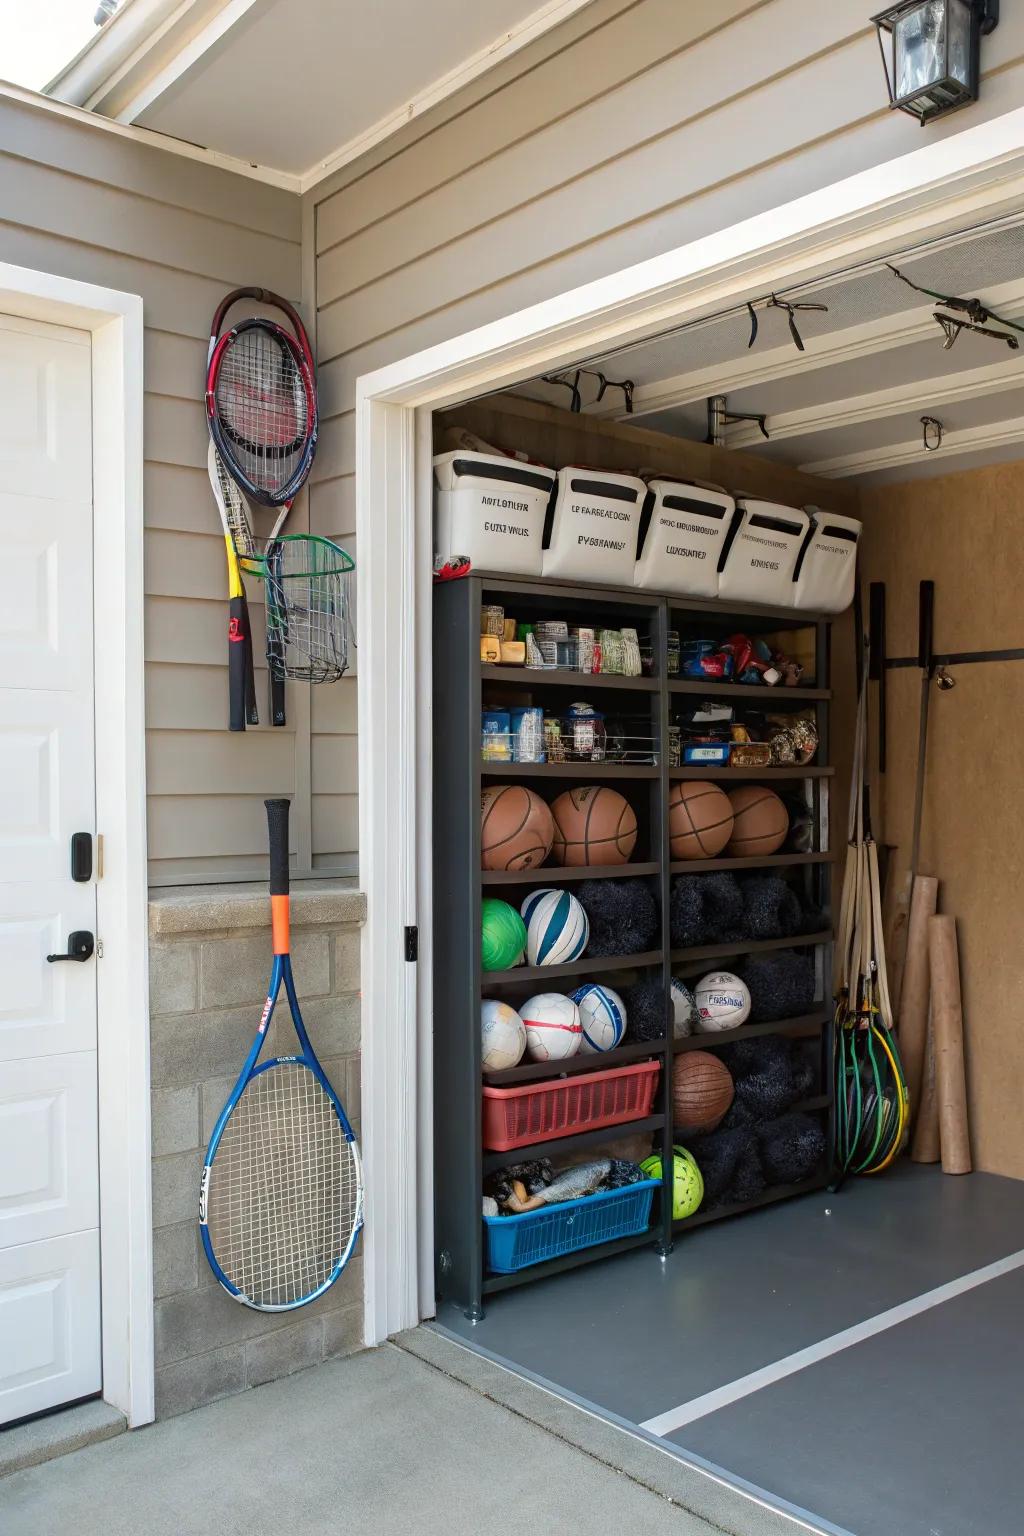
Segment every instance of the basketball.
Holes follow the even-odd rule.
[[[504,901],[494,898],[485,898],[481,903],[481,950],[482,968],[486,971],[496,971],[508,969],[518,963],[526,944],[527,935],[525,925],[516,910]]]
[[[709,781],[673,781],[669,795],[669,825],[671,857],[676,860],[713,858],[722,852],[732,835],[734,820],[730,799],[720,787]]]
[[[572,1056],[579,1051],[582,1040],[582,1028],[579,1011],[572,998],[556,993],[543,993],[532,997],[521,1007],[520,1014],[526,1030],[527,1054],[534,1061],[562,1060]]]
[[[744,982],[733,973],[718,972],[705,975],[698,984],[694,994],[698,1015],[696,1028],[703,1033],[729,1030],[740,1026],[747,1021],[751,1008],[751,999],[749,991]]]
[[[488,787],[482,795],[481,840],[482,868],[489,870],[527,870],[541,865],[550,853],[554,831],[551,812],[545,801],[533,791],[520,784]]]
[[[672,1087],[675,1131],[680,1132],[708,1132],[715,1129],[731,1107],[734,1095],[734,1084],[729,1070],[720,1059],[707,1051],[694,1051],[677,1055],[674,1062]]]
[[[734,817],[728,851],[731,856],[764,856],[776,852],[784,842],[789,829],[789,816],[785,806],[777,794],[769,788],[757,785],[745,785],[732,790],[728,796]]]
[[[484,999],[481,1006],[482,1044],[482,1062],[484,1070],[495,1072],[509,1069],[519,1064],[526,1049],[526,1031],[519,1014],[506,1003],[493,999]]]
[[[580,957],[585,950],[589,936],[589,925],[586,913],[577,898],[565,890],[549,890],[530,904],[527,928],[527,960],[529,965],[534,966],[566,964]]]
[[[579,1009],[583,1033],[580,1049],[583,1054],[598,1053],[613,1049],[622,1043],[626,1025],[626,1009],[622,999],[614,989],[594,983],[580,987],[572,996]]]
[[[637,840],[637,823],[635,813],[627,800],[616,790],[603,786],[577,787],[560,795],[550,806],[555,828],[552,849],[555,860],[563,866],[620,865],[629,861]]]

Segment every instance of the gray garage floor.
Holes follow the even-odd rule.
[[[1024,1183],[978,1174],[958,1179],[905,1164],[884,1179],[857,1181],[837,1196],[816,1195],[692,1233],[664,1264],[646,1250],[491,1298],[485,1320],[473,1326],[451,1308],[438,1316],[439,1328],[695,1464],[715,1469],[820,1529],[864,1536],[1016,1536],[1020,1531],[1020,1439],[1024,1341]]]

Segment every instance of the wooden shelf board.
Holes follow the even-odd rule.
[[[669,868],[671,874],[682,874],[713,870],[723,871],[762,868],[766,869],[837,862],[837,854],[831,851],[804,853],[792,853],[747,857],[736,857],[722,856],[710,859],[670,861]]]
[[[581,690],[602,689],[615,689],[648,692],[658,692],[661,680],[650,676],[624,676],[613,674],[592,674],[566,669],[547,669],[495,664],[482,664],[480,670],[482,681],[509,682],[517,684],[546,685],[577,688]]]
[[[825,1172],[819,1172],[806,1180],[790,1185],[776,1186],[765,1191],[754,1200],[721,1207],[707,1211],[698,1211],[695,1215],[673,1223],[673,1234],[680,1234],[713,1222],[756,1210],[785,1199],[827,1188],[830,1176]]]
[[[821,1030],[831,1022],[831,1013],[823,1011],[766,1023],[746,1024],[727,1031],[702,1031],[675,1041],[674,1050],[676,1054],[701,1049],[707,1049],[739,1040],[774,1034],[782,1034],[798,1029],[806,1031]]]
[[[532,885],[537,887],[594,879],[657,875],[660,865],[655,861],[647,862],[572,868],[544,866],[527,870],[499,871],[481,871],[481,883],[486,886]]]
[[[831,778],[835,773],[835,767],[805,766],[796,765],[759,768],[741,768],[729,766],[699,765],[690,765],[680,768],[669,768],[670,780],[761,781]]]
[[[535,778],[568,779],[581,784],[593,779],[612,780],[654,780],[660,777],[660,768],[654,765],[624,765],[619,763],[597,762],[534,763],[510,763],[481,760],[481,775],[486,778]]]
[[[671,950],[672,963],[704,960],[784,948],[801,948],[831,942],[833,937],[831,929],[815,933],[776,939],[753,941],[749,940],[732,943]]]
[[[594,1129],[584,1129],[566,1136],[532,1143],[503,1152],[483,1151],[482,1172],[486,1175],[510,1164],[556,1155],[564,1152],[582,1149],[626,1136],[661,1130],[665,1124],[665,1115],[655,1114],[643,1118]]]
[[[565,1076],[575,1076],[595,1071],[607,1070],[640,1060],[663,1059],[667,1041],[663,1039],[650,1042],[632,1042],[605,1052],[580,1054],[563,1061],[543,1062],[523,1061],[516,1067],[496,1072],[483,1071],[483,1082],[488,1086],[494,1087],[526,1084],[533,1081]]]
[[[484,991],[495,986],[505,986],[517,983],[550,980],[577,975],[583,976],[607,970],[639,969],[661,964],[663,956],[661,949],[636,955],[603,957],[587,956],[566,964],[531,967],[524,966],[502,971],[483,971],[481,978],[481,984]]]
[[[508,1289],[591,1262],[602,1260],[640,1247],[653,1245],[660,1239],[660,1225],[657,1229],[649,1228],[645,1232],[599,1244],[544,1262],[536,1264],[510,1274],[485,1274],[481,1289],[485,1295]]]
[[[780,700],[788,702],[814,702],[831,700],[833,696],[832,689],[809,687],[771,687],[763,685],[743,684],[720,679],[698,680],[668,678],[668,689],[670,694],[691,695],[719,695],[745,699],[763,699],[766,704]]]

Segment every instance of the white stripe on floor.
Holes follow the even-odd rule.
[[[920,1295],[734,1381],[645,1421],[639,1427],[655,1436],[664,1436],[780,1381],[804,1369],[1003,1275],[1024,1267],[1024,1254],[1022,1250]]]

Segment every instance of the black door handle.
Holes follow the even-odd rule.
[[[69,935],[67,952],[63,954],[49,954],[46,958],[49,963],[57,963],[65,961],[73,961],[83,963],[93,956],[95,946],[93,933],[85,930],[76,930]]]

